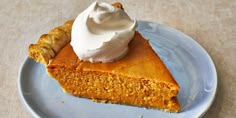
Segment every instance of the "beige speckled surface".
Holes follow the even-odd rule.
[[[232,118],[236,116],[236,33],[236,0],[144,0],[119,0],[123,3],[126,10],[132,17],[136,17],[138,19],[162,23],[179,30],[190,36],[206,49],[215,63],[217,69],[219,82],[218,86],[218,90],[215,101],[210,109],[204,116],[204,118]],[[27,48],[30,43],[34,43],[40,35],[47,32],[52,28],[61,24],[67,20],[75,17],[93,1],[91,0],[67,0],[69,1],[63,0],[1,0],[0,5],[0,29],[1,33],[0,38],[0,105],[0,117],[29,117],[31,116],[22,106],[18,98],[17,87],[18,72],[22,63],[27,56]],[[111,3],[116,0],[103,0]]]

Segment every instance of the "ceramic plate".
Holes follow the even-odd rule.
[[[88,99],[75,97],[64,93],[57,82],[46,74],[44,66],[28,58],[25,61],[20,71],[18,85],[19,95],[23,104],[30,113],[35,117],[52,117],[89,118],[95,117],[98,118],[137,118],[141,117],[146,118],[161,117],[166,118],[201,117],[208,109],[212,103],[216,94],[217,82],[217,76],[215,67],[210,57],[204,49],[199,44],[189,37],[179,31],[157,23],[143,21],[139,21],[137,30],[147,39],[149,40],[152,47],[159,55],[166,65],[180,86],[180,91],[178,95],[178,99],[181,105],[181,113],[169,113],[154,109],[147,109],[138,107],[114,104],[95,103]]]

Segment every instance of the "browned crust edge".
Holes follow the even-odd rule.
[[[66,22],[61,26],[57,27],[53,29],[47,34],[45,34],[41,35],[36,44],[30,44],[29,46],[28,53],[29,57],[40,63],[44,64],[45,66],[48,65],[50,60],[54,58],[59,51],[68,43],[70,42],[71,38],[71,30],[74,20],[70,20]]]

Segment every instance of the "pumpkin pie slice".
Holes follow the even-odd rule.
[[[72,94],[72,95],[91,99],[100,102],[106,102],[136,106],[151,108],[157,108],[165,111],[174,112],[180,112],[180,106],[176,97],[180,88],[160,58],[153,50],[148,41],[142,37],[140,33],[136,31],[135,35],[129,44],[129,51],[124,57],[114,62],[100,63],[93,63],[82,61],[77,57],[70,44],[70,34],[73,21],[72,19],[63,25],[54,29],[47,34],[42,35],[37,43],[29,45],[29,56],[38,62],[44,64],[48,73],[51,77],[58,81],[64,92]]]

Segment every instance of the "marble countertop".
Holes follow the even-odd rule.
[[[232,118],[236,116],[236,92],[236,16],[236,0],[145,0],[120,0],[124,5],[126,11],[131,17],[135,17],[136,19],[157,22],[170,26],[183,32],[194,39],[203,47],[204,47],[212,58],[216,66],[218,77],[218,89],[215,100],[210,108],[203,117],[206,118]],[[66,20],[74,18],[94,0],[60,0],[62,1],[54,0],[1,0],[0,9],[0,29],[1,33],[0,38],[0,105],[0,116],[9,117],[31,117],[31,116],[22,105],[18,96],[17,86],[18,72],[22,63],[23,63],[27,56],[27,48],[30,43],[35,43],[41,34],[48,32],[52,28],[64,23]],[[112,3],[116,0],[103,0],[106,2]]]

